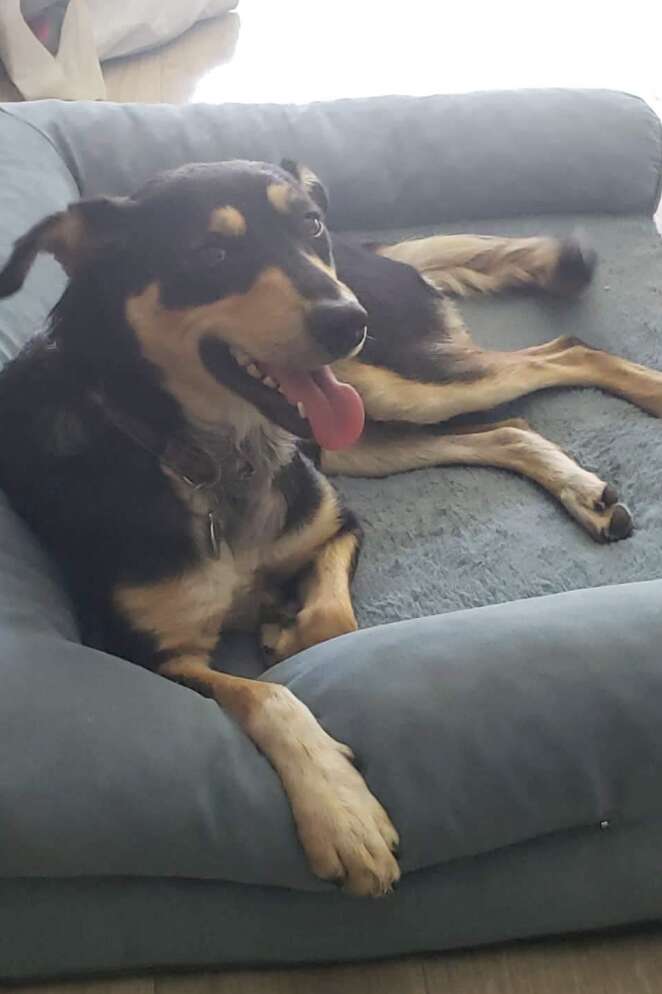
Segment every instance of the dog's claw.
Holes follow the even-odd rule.
[[[601,497],[601,502],[604,507],[609,507],[616,503],[618,499],[618,494],[615,488],[610,484],[606,484]]]
[[[623,503],[618,503],[613,506],[613,510],[608,524],[605,530],[605,537],[607,541],[617,541],[626,538],[632,533],[633,527],[633,522],[631,514],[628,508]]]

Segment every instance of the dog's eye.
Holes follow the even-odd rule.
[[[313,212],[310,212],[304,216],[304,229],[307,236],[315,238],[320,237],[324,230],[324,225],[319,215]]]

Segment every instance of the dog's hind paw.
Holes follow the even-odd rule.
[[[558,242],[558,255],[556,265],[546,287],[549,292],[561,296],[571,296],[580,292],[591,282],[597,263],[597,254],[588,242],[583,234],[578,232]]]
[[[560,499],[570,513],[596,541],[608,543],[621,540],[630,536],[633,530],[633,521],[631,513],[624,503],[619,502],[617,490],[610,484],[605,484],[592,474],[580,470],[575,480],[561,491]]]

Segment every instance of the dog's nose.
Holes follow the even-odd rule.
[[[334,358],[340,358],[347,355],[363,341],[367,320],[367,312],[360,304],[346,301],[329,301],[316,304],[309,315],[308,324],[310,332],[319,344]]]

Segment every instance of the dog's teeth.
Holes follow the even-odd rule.
[[[276,389],[278,385],[270,376],[265,376],[262,381],[264,385],[272,389]]]
[[[304,419],[306,418],[306,413],[304,405],[302,402],[297,402],[297,409],[300,417]]]
[[[245,370],[248,374],[254,378],[261,379],[262,375],[259,370],[255,364],[252,362],[245,366]]]
[[[241,350],[237,348],[231,347],[230,351],[232,355],[238,363],[242,366],[247,366],[251,362],[250,358],[246,353]]]

